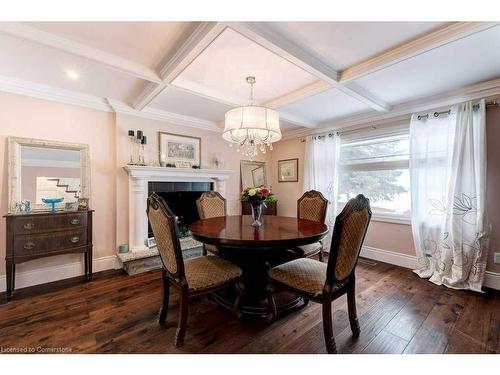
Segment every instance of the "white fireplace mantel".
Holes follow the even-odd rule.
[[[148,224],[146,212],[146,203],[148,195],[148,182],[214,182],[214,190],[218,191],[221,195],[225,196],[225,182],[233,172],[229,170],[211,169],[198,169],[178,168],[139,166],[126,166],[122,169],[126,171],[129,177],[129,246],[131,251],[145,250],[148,231]]]

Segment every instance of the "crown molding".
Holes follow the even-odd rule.
[[[56,35],[33,27],[14,22],[0,22],[0,31],[7,33],[16,37],[31,41],[78,56],[97,62],[117,71],[151,82],[161,83],[161,77],[152,69],[144,65],[123,58],[115,55]]]
[[[75,105],[107,112],[113,111],[104,98],[79,93],[72,91],[32,82],[4,76],[0,76],[0,91],[27,96],[68,104]]]
[[[0,91],[20,95],[34,97],[40,99],[78,106],[106,112],[112,112],[126,114],[182,126],[186,126],[216,132],[222,132],[221,128],[214,122],[206,120],[165,111],[149,108],[139,111],[120,101],[93,96],[31,82],[3,76],[0,76]]]
[[[115,113],[130,115],[143,118],[184,126],[215,132],[222,132],[222,129],[218,126],[216,122],[211,121],[165,111],[151,108],[145,108],[140,111],[120,101],[109,99],[107,101]]]
[[[437,30],[405,43],[399,45],[380,54],[348,68],[341,72],[340,77],[340,83],[346,83],[357,79],[408,59],[463,38],[499,25],[500,22],[454,22]]]
[[[483,98],[492,98],[500,95],[500,78],[497,78],[441,94],[435,95],[431,97],[414,100],[394,106],[392,110],[387,113],[383,113],[372,111],[359,114],[321,123],[314,129],[302,129],[292,130],[284,133],[282,139],[292,139],[325,132],[348,128],[352,128],[369,123],[375,125],[388,122],[409,120],[412,113],[424,111],[434,108],[438,108],[447,106],[470,100],[475,100]]]

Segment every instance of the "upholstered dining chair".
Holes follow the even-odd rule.
[[[312,190],[304,193],[297,201],[297,216],[299,219],[303,219],[315,221],[323,223],[325,222],[328,205],[328,200],[318,191]],[[297,247],[294,251],[300,257],[312,257],[318,254],[321,262],[323,261],[323,243],[319,241],[314,243]]]
[[[217,192],[210,191],[208,192],[204,192],[196,202],[200,219],[206,219],[208,218],[225,216],[227,215],[226,199]],[[207,250],[216,255],[219,253],[217,247],[213,245],[207,244],[203,244],[203,255],[207,255]]]
[[[359,255],[371,217],[371,211],[368,199],[361,194],[350,200],[342,211],[337,217],[335,222],[329,258],[326,264],[310,258],[300,258],[272,268],[269,273],[270,283],[267,289],[271,320],[275,319],[277,315],[276,304],[274,300],[274,289],[278,287],[290,290],[303,296],[307,305],[309,300],[322,304],[324,337],[328,353],[336,353],[336,346],[333,334],[332,317],[332,302],[347,292],[347,297],[350,326],[354,336],[359,336],[360,330],[356,312],[355,289],[355,269]]]
[[[243,291],[243,285],[241,281],[242,270],[237,266],[221,258],[213,256],[204,256],[184,261],[178,236],[175,216],[161,197],[154,193],[147,199],[147,213],[153,232],[162,263],[163,295],[163,300],[159,316],[159,320],[162,325],[166,321],[168,311],[170,284],[179,289],[181,295],[180,306],[180,315],[174,343],[178,347],[183,344],[187,325],[188,305],[188,297],[210,293],[234,285],[238,293],[233,309],[235,315],[239,317],[239,304]]]

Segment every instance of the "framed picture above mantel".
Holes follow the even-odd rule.
[[[298,182],[298,158],[293,159],[278,160],[278,182]]]
[[[159,146],[160,164],[163,166],[170,165],[174,165],[177,167],[184,168],[201,167],[201,138],[163,132],[159,132]]]

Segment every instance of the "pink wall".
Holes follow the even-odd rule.
[[[7,160],[6,137],[11,136],[34,138],[77,143],[85,143],[90,145],[91,170],[91,207],[96,209],[94,220],[94,257],[97,258],[114,254],[115,242],[114,236],[109,234],[115,232],[115,202],[114,198],[115,184],[114,120],[113,115],[109,113],[22,96],[4,93],[0,93],[0,211],[2,215],[8,211],[7,172]],[[69,255],[42,259],[18,265],[18,271],[22,272],[48,266],[54,266],[79,261],[82,256],[74,255]],[[5,274],[5,219],[0,217],[0,275]]]
[[[296,201],[302,193],[302,187],[303,165],[305,149],[305,144],[296,139],[278,142],[272,155],[273,177],[273,189],[279,200],[278,209],[280,215],[291,216],[296,216]],[[493,264],[493,252],[500,252],[500,232],[494,229],[500,227],[500,197],[498,193],[500,185],[500,140],[500,107],[487,109],[487,132],[488,164],[487,168],[488,182],[488,203],[489,215],[492,227],[488,265],[487,270],[494,272],[500,272],[500,264]],[[381,249],[409,255],[415,255],[415,249],[410,225],[389,223],[372,220],[365,241],[365,245]],[[298,183],[277,183],[277,160],[299,157],[300,174]]]
[[[271,176],[272,189],[278,200],[278,215],[295,217],[297,208],[296,203],[297,199],[303,194],[303,165],[305,149],[305,144],[298,139],[280,141],[275,145],[272,153],[271,168],[272,175]],[[298,182],[278,182],[278,160],[297,158],[299,159],[299,175]]]

